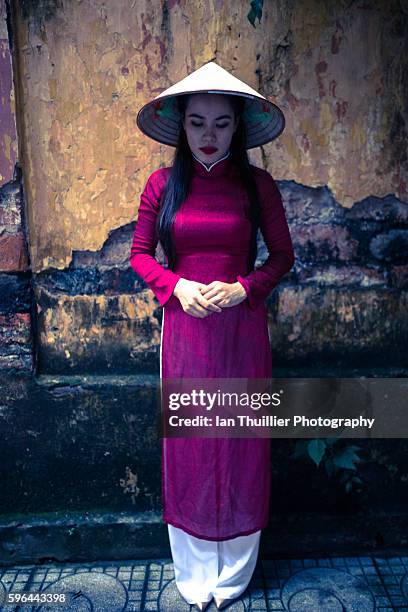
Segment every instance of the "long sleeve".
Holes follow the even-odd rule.
[[[266,299],[272,290],[280,280],[292,267],[295,261],[293,247],[283,206],[281,195],[273,178],[267,171],[257,168],[257,183],[261,204],[260,229],[269,253],[268,257],[264,264],[243,277],[238,275],[237,279],[243,286],[246,291],[251,310],[257,308],[262,301]]]
[[[155,295],[163,307],[172,295],[176,284],[181,277],[163,266],[156,260],[155,253],[158,242],[156,227],[156,222],[159,211],[159,198],[165,183],[165,175],[162,168],[152,173],[148,179],[141,197],[130,256],[130,264],[133,269],[145,282]]]

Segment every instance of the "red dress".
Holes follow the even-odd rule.
[[[152,290],[163,307],[161,354],[161,378],[270,378],[272,365],[265,299],[294,262],[293,248],[280,194],[272,176],[265,170],[252,166],[261,199],[261,231],[269,252],[268,260],[254,272],[247,269],[251,230],[248,214],[249,201],[239,179],[239,174],[229,156],[215,163],[209,170],[193,157],[193,174],[190,193],[177,213],[173,230],[177,259],[174,271],[164,268],[155,258],[157,239],[155,224],[159,209],[159,198],[170,170],[162,167],[151,174],[142,193],[131,253],[131,266]],[[250,534],[265,527],[269,519],[270,471],[270,438],[162,438],[162,488],[164,521],[202,539],[219,541]],[[208,284],[216,279],[227,283],[242,282],[248,297],[239,304],[201,319],[185,313],[178,299],[172,293],[180,277]]]

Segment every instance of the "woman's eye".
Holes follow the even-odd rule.
[[[191,122],[191,126],[192,125],[195,127],[202,127],[203,124],[201,123]],[[224,128],[228,127],[229,124],[225,124],[221,125],[217,125],[216,128]]]

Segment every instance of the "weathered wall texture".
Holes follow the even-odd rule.
[[[273,96],[285,112],[287,126],[283,136],[253,153],[253,161],[268,168],[277,179],[292,179],[309,186],[328,185],[339,203],[346,207],[368,195],[384,196],[391,193],[407,201],[407,168],[406,143],[408,59],[407,15],[399,1],[372,0],[352,2],[301,0],[266,2],[261,23],[254,29],[246,18],[250,2],[235,3],[206,0],[190,3],[180,0],[130,3],[126,0],[73,2],[71,1],[13,2],[21,90],[20,121],[25,148],[24,165],[33,271],[69,266],[73,250],[100,250],[110,231],[136,218],[139,194],[149,173],[161,164],[170,164],[172,149],[154,143],[138,132],[134,122],[136,111],[144,102],[212,58],[267,96]]]
[[[15,119],[15,103],[13,82],[11,64],[11,56],[9,46],[7,23],[7,15],[5,1],[1,0],[0,5],[0,114],[0,186],[13,178],[14,166],[18,156],[17,137]]]
[[[24,200],[23,196],[21,170],[16,164],[18,157],[18,148],[16,124],[12,62],[12,56],[8,34],[6,6],[4,0],[0,0],[0,369],[17,370],[32,370],[33,364],[31,324],[31,295],[29,261],[24,222]]]
[[[382,198],[369,197],[355,203],[349,210],[335,201],[328,187],[309,188],[290,181],[278,181],[296,251],[296,265],[268,298],[269,325],[273,349],[273,367],[315,367],[326,373],[336,367],[338,376],[345,376],[348,368],[379,368],[384,376],[395,367],[406,368],[408,290],[408,205],[393,196]],[[134,222],[112,232],[100,252],[75,251],[72,265],[66,270],[37,273],[35,288],[38,314],[37,319],[39,370],[50,373],[159,373],[160,326],[162,309],[153,294],[128,266],[129,248],[134,229]],[[257,265],[261,264],[268,254],[260,236]],[[158,247],[157,258],[163,262],[162,252]]]
[[[135,127],[136,110],[149,98],[212,58],[266,95],[275,97],[286,113],[287,129],[279,140],[251,153],[253,161],[278,178],[296,250],[296,266],[267,300],[275,371],[282,365],[286,374],[298,376],[303,364],[319,376],[365,375],[406,376],[408,268],[407,137],[407,16],[397,0],[299,0],[266,2],[261,24],[254,30],[247,20],[249,2],[165,0],[10,0],[19,150],[15,136],[11,66],[6,33],[4,3],[0,0],[0,37],[2,41],[0,136],[2,140],[0,215],[0,364],[30,370],[32,355],[38,356],[38,373],[51,375],[28,380],[0,379],[3,458],[0,462],[3,493],[0,497],[1,512],[20,513],[1,539],[0,554],[2,561],[31,560],[33,556],[81,554],[85,540],[73,512],[86,510],[130,510],[144,526],[136,531],[130,521],[124,532],[111,531],[108,558],[118,541],[121,555],[128,553],[122,542],[131,542],[140,551],[161,520],[157,438],[153,426],[162,308],[128,264],[139,195],[150,171],[171,161],[172,150],[148,140]],[[395,519],[406,499],[406,444],[368,444],[369,460],[362,469],[363,491],[340,497],[337,481],[326,482],[323,471],[290,461],[287,442],[274,448],[275,499],[294,542],[293,524],[302,524],[304,544],[311,546],[310,520],[304,531],[305,512],[320,513],[316,521],[320,532],[322,512],[357,512],[370,520],[376,543],[381,540],[386,510],[393,517],[393,536],[403,533]],[[59,511],[57,530],[46,525],[26,539],[27,513],[37,513]],[[102,550],[94,528],[107,526],[93,515],[89,521],[92,542],[85,553]],[[28,222],[25,230],[22,183],[15,159],[23,166]],[[31,309],[34,302],[36,345],[30,345]],[[29,234],[33,276],[23,234]],[[132,384],[115,374],[138,374]],[[359,529],[354,529],[353,541],[366,542]],[[393,492],[385,500],[379,482]],[[261,241],[258,264],[267,254]],[[289,513],[295,506],[300,516],[294,521]],[[113,374],[88,380],[87,374]]]

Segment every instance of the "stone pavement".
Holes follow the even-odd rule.
[[[253,577],[245,593],[227,608],[231,612],[257,611],[330,612],[408,611],[408,556],[365,556],[274,560],[259,559]],[[83,612],[156,611],[181,612],[197,610],[195,606],[189,606],[179,594],[175,584],[171,559],[154,559],[156,560],[86,563],[49,564],[0,568],[0,611],[64,611]],[[66,594],[66,603],[26,603],[18,605],[4,603],[8,594],[23,593],[27,593],[48,595]],[[216,607],[213,601],[206,611],[215,612]]]

